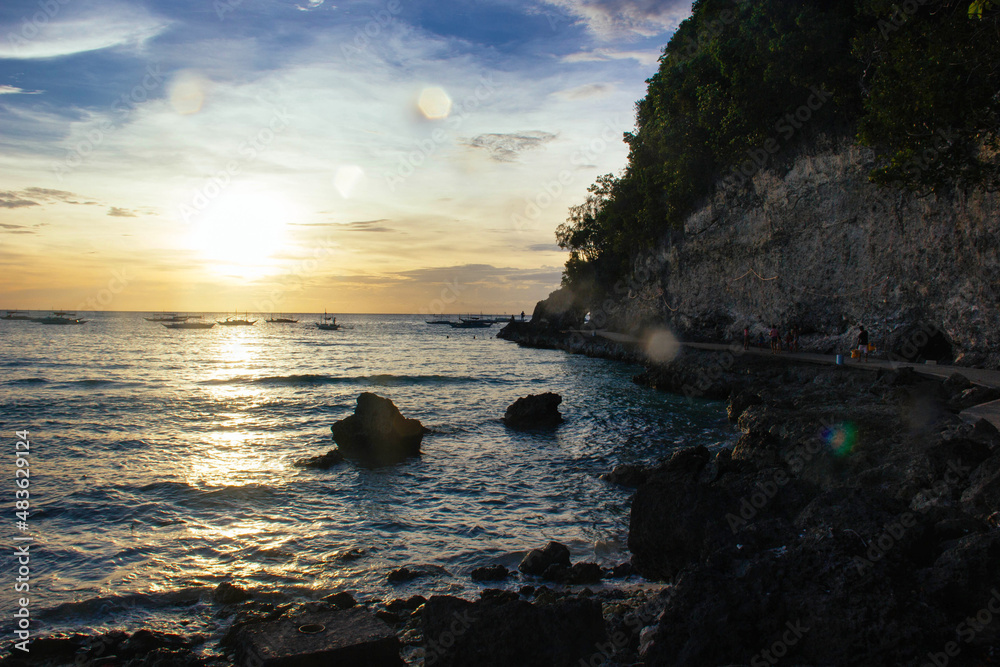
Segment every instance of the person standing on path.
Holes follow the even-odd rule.
[[[859,350],[859,354],[863,354],[865,362],[867,362],[869,353],[869,334],[863,325],[860,325],[860,331],[857,340],[857,349]]]
[[[770,330],[770,341],[771,349],[772,353],[777,353],[779,349],[780,343],[780,333],[777,325],[772,325],[772,328]]]
[[[750,332],[750,328],[748,325],[744,327],[743,334],[743,347],[744,351],[749,350],[750,346],[751,336]]]

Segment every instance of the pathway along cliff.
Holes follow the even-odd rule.
[[[957,416],[970,406],[1000,397],[1000,389],[976,386],[957,373],[946,380],[924,377],[907,368],[896,371],[816,365],[772,357],[686,349],[671,363],[650,366],[636,381],[658,389],[689,395],[728,399],[728,416],[743,432],[735,446],[712,455],[704,448],[682,449],[657,467],[628,473],[639,484],[632,503],[629,538],[635,568],[647,578],[674,584],[661,597],[664,608],[635,647],[645,665],[810,664],[993,664],[1000,634],[1000,574],[994,566],[1000,556],[1000,432],[985,419],[970,423]],[[559,333],[536,325],[508,327],[503,335],[529,346],[562,347],[585,353],[625,357],[642,353],[614,341]]]

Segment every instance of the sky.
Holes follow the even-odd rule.
[[[29,309],[388,313],[527,312],[559,284],[565,253],[556,246],[553,232],[600,174],[620,172],[628,154],[621,135],[634,127],[634,108],[668,38],[690,11],[689,0],[373,0],[188,0],[137,2],[102,0],[4,0],[0,11],[0,308]]]

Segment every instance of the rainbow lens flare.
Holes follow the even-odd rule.
[[[857,428],[853,423],[847,422],[843,422],[831,427],[824,428],[821,436],[834,455],[840,458],[847,456],[853,449],[857,442]]]

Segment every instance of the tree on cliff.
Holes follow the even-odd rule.
[[[994,186],[1000,179],[997,156],[1000,112],[1000,12],[993,2],[961,0],[754,0],[697,0],[662,54],[658,71],[648,80],[647,95],[636,104],[636,131],[623,137],[629,148],[628,163],[619,176],[602,176],[557,232],[558,243],[571,252],[565,280],[592,279],[607,285],[628,272],[636,255],[680,231],[686,216],[718,187],[742,187],[758,169],[780,167],[791,153],[821,136],[857,140],[876,149],[881,161],[870,177],[878,183],[928,190],[960,185],[965,187]]]

